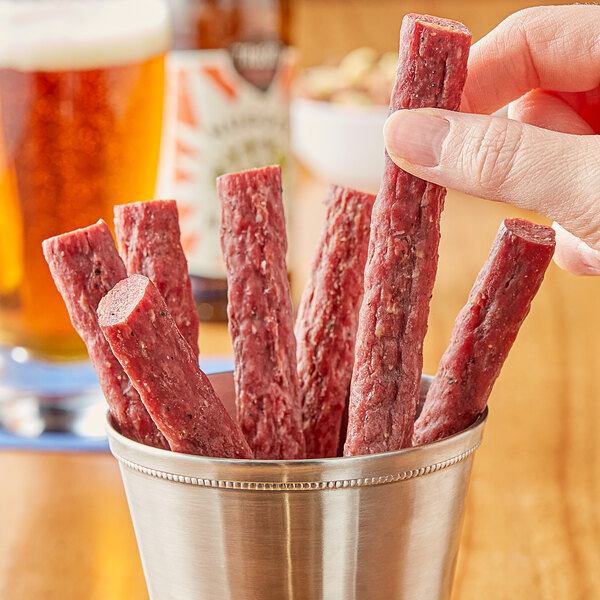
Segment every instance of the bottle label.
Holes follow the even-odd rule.
[[[229,49],[172,51],[167,57],[165,111],[156,197],[176,199],[179,207],[182,241],[191,274],[213,278],[225,278],[226,273],[221,253],[219,234],[221,211],[214,180],[222,174],[275,164],[281,164],[285,177],[289,146],[289,99],[293,65],[293,52],[278,41],[236,42]]]

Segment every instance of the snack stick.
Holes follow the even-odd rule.
[[[119,256],[109,229],[105,222],[101,220],[94,225],[47,239],[43,243],[43,252],[56,285],[66,305],[72,324],[86,345],[91,362],[96,372],[111,413],[122,434],[136,441],[160,448],[169,448],[166,440],[158,430],[120,364],[113,354],[99,327],[96,312],[100,300],[115,284],[127,276],[125,266]]]
[[[411,445],[416,404],[418,399],[422,366],[422,350],[438,258],[439,224],[446,189],[416,178],[397,167],[386,154],[383,181],[373,208],[368,257],[365,271],[364,296],[360,312],[349,406],[349,422],[344,454],[350,456],[397,450]],[[404,18],[401,30],[397,77],[390,104],[390,113],[401,108],[434,107],[456,110],[459,106],[466,73],[471,34],[461,23],[433,17],[410,14]]]
[[[554,251],[555,243],[554,231],[549,227],[538,225],[519,219],[507,219],[501,225],[487,260],[479,274],[469,296],[468,301],[457,317],[449,345],[442,358],[437,372],[429,390],[421,413],[415,424],[413,444],[418,445],[433,442],[469,427],[484,410],[492,388],[523,321],[529,312],[532,300],[539,288]]]
[[[98,308],[99,324],[114,353],[138,391],[148,411],[174,451],[205,456],[247,459],[252,458],[252,453],[241,432],[217,397],[207,377],[199,368],[196,355],[182,335],[156,286],[144,275],[132,275],[116,285],[101,301]]]
[[[309,278],[301,299],[295,329],[297,344],[297,361],[307,458],[320,458],[337,456],[342,418],[347,402],[354,358],[354,348],[359,309],[363,291],[363,281],[369,236],[370,216],[375,196],[332,184],[327,191],[326,200],[328,207],[325,222]]]
[[[187,263],[180,239],[180,231],[177,207],[175,200],[156,200],[115,206],[114,211],[115,232],[120,253],[129,274],[143,274],[152,280],[162,294],[167,306],[182,334],[198,356],[198,338],[199,322],[193,296]]]
[[[237,417],[243,431],[257,459],[302,459],[305,454],[301,409],[298,392],[298,378],[296,368],[296,343],[293,331],[292,306],[285,259],[287,244],[282,200],[281,167],[272,166],[221,176],[216,181],[222,209],[221,244],[227,269],[229,330],[233,346]]]

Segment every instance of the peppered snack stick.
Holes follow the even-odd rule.
[[[430,387],[421,413],[415,424],[413,444],[418,445],[436,441],[464,429],[472,424],[485,408],[489,395],[522,323],[529,312],[531,303],[541,284],[554,251],[555,243],[554,231],[549,227],[538,225],[519,219],[507,219],[501,225],[487,260],[479,274],[469,296],[468,301],[457,317],[449,345],[442,358],[437,372]]]
[[[138,391],[150,414],[174,451],[205,456],[248,459],[253,455],[241,432],[217,397],[207,377],[199,368],[196,355],[182,335],[168,309],[162,296],[154,284],[144,275],[132,275],[117,284],[101,301],[98,308],[99,324],[112,350]]]
[[[354,347],[360,304],[362,298],[364,270],[368,247],[370,216],[375,196],[339,186],[332,185],[327,189],[326,202],[328,207],[325,222],[309,278],[303,293],[296,321],[297,359],[307,458],[336,457],[340,441],[340,427],[348,396],[354,358]]]
[[[372,213],[368,259],[365,271],[364,296],[360,311],[354,370],[351,384],[348,430],[344,452],[348,456],[397,450],[411,445],[416,403],[418,398],[422,363],[422,348],[427,326],[430,299],[436,271],[439,240],[439,224],[445,189],[412,176],[395,165],[386,154],[383,179]],[[397,77],[390,104],[390,113],[401,108],[434,107],[454,110],[458,108],[466,75],[471,33],[460,23],[428,16],[408,14],[403,21],[400,35]]]
[[[280,166],[269,167],[225,175],[217,179],[217,188],[222,207],[221,244],[227,269],[229,330],[234,350],[234,376],[238,422],[257,459],[302,459],[305,453],[296,364],[296,343],[293,330],[292,306],[285,259],[287,244],[283,209]]]
[[[85,343],[111,413],[122,434],[136,441],[160,448],[168,448],[167,442],[158,430],[124,371],[112,352],[99,327],[96,312],[100,299],[118,282],[127,276],[125,267],[119,256],[109,229],[105,222],[101,220],[91,226],[47,239],[43,243],[43,252],[56,285],[66,305],[72,324]]]
[[[152,280],[162,294],[167,306],[182,334],[198,356],[198,337],[199,321],[195,306],[187,264],[180,240],[180,230],[176,202],[172,200],[155,200],[115,206],[114,211],[115,232],[120,253],[129,274],[143,274]]]

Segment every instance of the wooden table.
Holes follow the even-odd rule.
[[[597,431],[600,420],[600,312],[596,308],[600,292],[600,278],[577,279],[552,265],[531,313],[523,327],[490,400],[490,415],[482,446],[477,452],[469,494],[455,585],[455,600],[499,600],[507,598],[589,600],[600,597],[600,438]],[[0,452],[0,515],[0,597],[4,600],[140,600],[148,598],[116,461],[110,455],[48,454]],[[483,261],[502,217],[521,213],[502,205],[485,202],[450,192],[444,217],[439,274],[434,296],[425,353],[425,370],[433,373],[449,337],[452,324]],[[302,172],[296,196],[293,240],[296,289],[300,288],[318,229],[313,225],[323,211],[320,201],[325,187]],[[202,326],[201,341],[203,352],[226,352],[230,348],[224,325]]]

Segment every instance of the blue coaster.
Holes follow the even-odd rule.
[[[106,437],[98,438],[86,438],[75,436],[71,434],[46,433],[34,438],[19,436],[0,430],[0,450],[18,450],[35,451],[58,452],[104,452],[108,451],[108,443]]]
[[[57,452],[108,452],[108,443],[106,437],[90,438],[79,437],[70,434],[46,433],[36,437],[30,437],[18,436],[0,429],[0,449]],[[233,358],[229,356],[207,355],[199,357],[200,367],[205,373],[210,374],[233,370]],[[59,385],[64,386],[63,381]]]

